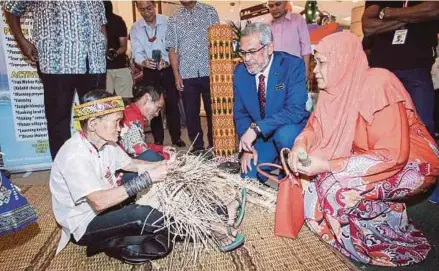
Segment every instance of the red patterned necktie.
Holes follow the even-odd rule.
[[[265,83],[265,77],[262,73],[259,77],[258,94],[258,98],[260,109],[262,119],[266,118],[265,117],[265,106],[266,102]]]

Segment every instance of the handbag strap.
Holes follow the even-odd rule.
[[[302,183],[300,179],[293,174],[292,173],[286,160],[285,159],[285,154],[288,155],[290,151],[288,148],[282,148],[280,152],[280,158],[282,165],[283,169],[285,172],[288,178],[292,181],[294,185],[297,185],[301,190],[302,188]]]
[[[290,151],[288,148],[282,148],[280,152],[280,158],[283,169],[285,172],[287,176],[291,176],[292,174],[287,163],[285,159],[285,154],[288,155]]]
[[[270,163],[260,163],[259,165],[258,163],[256,170],[257,168],[258,173],[269,179],[269,180],[277,183],[280,184],[280,182],[277,178],[272,175],[267,173],[260,168],[266,166],[270,167],[274,167],[278,169],[283,170],[282,166],[276,164]]]
[[[284,180],[287,179],[291,180],[293,184],[298,186],[298,187],[302,189],[302,185],[301,181],[292,174],[286,161],[284,155],[289,153],[291,151],[287,148],[283,148],[280,152],[280,158],[282,166],[272,163],[262,163],[258,164],[256,170],[257,168],[258,173],[264,176],[270,180],[279,184]],[[282,180],[278,180],[275,176],[272,175],[267,173],[260,168],[265,166],[272,167],[282,170],[286,173],[286,177]]]

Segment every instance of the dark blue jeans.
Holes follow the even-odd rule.
[[[180,111],[178,106],[179,98],[179,91],[176,89],[174,76],[171,68],[169,67],[160,71],[143,68],[143,80],[142,84],[155,84],[161,87],[165,92],[165,111],[167,124],[172,143],[177,143],[181,135],[180,116]],[[163,144],[164,138],[164,134],[163,121],[160,113],[159,116],[152,119],[150,124],[152,133],[156,144],[160,143]]]
[[[418,113],[422,121],[423,121],[431,135],[434,136],[434,116],[435,94],[431,76],[431,69],[427,68],[416,68],[418,69],[402,70],[394,70],[392,71],[399,79],[404,85],[411,97]]]
[[[117,236],[132,236],[141,235],[142,229],[143,227],[145,233],[152,233],[163,226],[163,218],[161,212],[149,206],[133,204],[126,205],[120,204],[115,206],[96,216],[89,224],[85,233],[80,240],[76,242],[78,245],[89,246]]]
[[[202,97],[207,119],[208,129],[208,141],[209,147],[213,147],[213,136],[211,98],[209,76],[185,79],[184,80],[183,102],[186,114],[186,124],[190,140],[194,143],[194,149],[199,150],[204,149],[203,131],[201,126],[200,113],[201,100],[200,97]],[[197,138],[196,142],[193,141]]]

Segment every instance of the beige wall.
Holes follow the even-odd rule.
[[[128,30],[130,29],[133,23],[132,4],[132,2],[130,1],[112,1],[113,7],[113,12],[123,18],[127,26]]]

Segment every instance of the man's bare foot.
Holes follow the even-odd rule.
[[[235,223],[237,215],[237,211],[239,207],[239,201],[235,200],[233,201],[227,205],[228,221],[228,225],[233,226],[235,225]]]
[[[217,224],[214,225],[213,224],[211,228],[212,230],[212,235],[221,246],[226,246],[231,244],[234,242],[238,232],[239,231],[231,226],[221,226]]]

